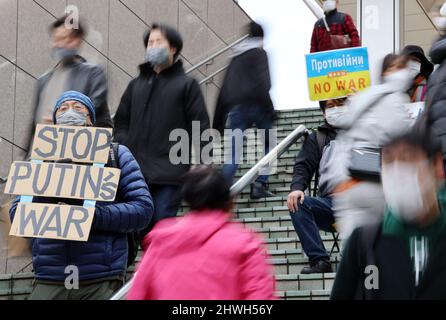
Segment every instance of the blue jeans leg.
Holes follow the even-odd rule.
[[[228,182],[232,184],[235,175],[239,167],[239,163],[242,155],[243,149],[243,145],[240,146],[236,144],[236,138],[232,136],[231,147],[231,155],[230,159],[225,159],[225,163],[222,169],[222,173],[225,178]],[[233,130],[238,130],[244,131],[251,126],[249,118],[248,109],[243,106],[235,106],[228,116],[227,128]]]
[[[316,197],[317,198],[306,197],[303,204],[299,206],[298,212],[291,213],[292,222],[300,240],[304,252],[309,258],[311,264],[323,259],[328,260],[329,256],[320,235],[319,230],[330,231],[335,221],[334,218],[334,213],[332,209],[332,199],[328,197],[324,198]]]
[[[154,217],[155,222],[159,221],[163,219],[172,217],[176,217],[179,209],[181,205],[180,190],[180,186],[166,185],[161,186],[156,186],[154,189],[152,197],[153,197],[154,205],[155,208]]]
[[[266,110],[266,108],[262,106],[251,106],[251,114],[253,122],[256,124],[257,129],[265,130],[264,140],[262,142],[264,146],[264,157],[271,151],[270,144],[270,132],[272,132],[274,118],[272,114]],[[256,181],[265,184],[267,184],[269,177],[268,175],[260,175]]]
[[[149,189],[151,193],[154,205],[154,214],[151,222],[149,226],[138,234],[143,238],[154,226],[157,222],[163,219],[174,217],[176,217],[180,208],[182,199],[181,200],[180,188],[179,186],[169,185],[149,185]]]

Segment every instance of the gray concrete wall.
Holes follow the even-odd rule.
[[[137,75],[137,66],[144,58],[144,49],[142,43],[142,35],[151,23],[156,21],[168,23],[179,29],[184,38],[183,60],[187,69],[242,36],[241,27],[250,21],[247,15],[231,0],[44,0],[0,0],[0,135],[20,145],[25,145],[28,125],[32,120],[31,110],[35,84],[38,77],[55,64],[50,55],[48,27],[56,18],[63,15],[66,5],[78,6],[81,17],[87,20],[90,32],[81,52],[89,61],[101,64],[107,72],[109,86],[109,105],[113,114],[116,110],[122,94],[129,81]],[[4,142],[0,142],[0,177],[7,176],[12,160],[22,160],[23,153]],[[23,260],[6,260],[4,237],[0,237],[0,245],[2,249],[0,253],[0,273],[12,273],[23,265]],[[214,107],[221,76],[202,87],[209,109]],[[225,64],[228,55],[224,54],[209,65],[203,67],[193,74],[199,81]],[[7,200],[2,187],[0,195],[1,204]]]

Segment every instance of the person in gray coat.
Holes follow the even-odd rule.
[[[57,65],[38,79],[33,112],[34,116],[34,120],[30,125],[29,132],[30,136],[26,143],[25,149],[29,149],[32,142],[35,126],[40,123],[48,124],[52,124],[52,109],[61,94],[71,90],[83,93],[90,98],[95,106],[96,118],[97,120],[95,126],[112,128],[113,126],[107,101],[107,83],[104,71],[100,66],[91,64],[78,54],[87,31],[85,26],[82,21],[78,21],[78,28],[69,28],[65,22],[72,18],[68,16],[63,16],[50,25],[49,29],[52,40],[52,52],[53,58],[57,61]]]
[[[332,161],[330,165],[326,167],[326,172],[320,173],[324,180],[334,192],[333,207],[335,211],[336,225],[342,239],[347,239],[353,230],[357,227],[380,221],[385,204],[381,183],[372,181],[352,179],[349,169],[351,165],[351,153],[354,148],[380,148],[392,138],[405,132],[411,128],[413,123],[404,105],[410,102],[407,93],[414,77],[412,72],[407,66],[407,57],[390,54],[384,60],[382,70],[382,84],[374,86],[352,97],[347,106],[348,110],[342,118],[338,120],[338,127],[343,129],[338,135],[335,141],[330,144],[330,152],[334,152],[336,161]]]

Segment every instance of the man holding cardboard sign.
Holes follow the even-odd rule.
[[[12,235],[32,238],[33,265],[35,273],[35,285],[29,299],[108,299],[123,283],[127,266],[128,251],[127,234],[144,229],[151,221],[153,210],[152,198],[138,164],[129,150],[121,145],[114,154],[114,148],[110,148],[111,133],[98,128],[90,128],[95,122],[94,108],[89,98],[77,92],[67,92],[59,99],[54,110],[54,122],[57,126],[41,126],[37,128],[34,146],[32,151],[33,159],[57,162],[15,162],[12,167],[6,192],[34,197],[32,202],[20,201],[27,198],[17,198],[10,210]],[[114,164],[118,168],[108,168]],[[94,206],[90,201],[98,201]]]

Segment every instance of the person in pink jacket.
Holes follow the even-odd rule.
[[[132,287],[127,297],[130,300],[267,300],[276,299],[273,269],[268,263],[266,250],[262,240],[256,233],[245,228],[243,224],[231,221],[232,215],[230,211],[232,204],[229,188],[220,172],[208,166],[200,165],[186,175],[183,190],[184,199],[190,206],[192,211],[180,218],[167,219],[159,223],[144,239],[143,248],[146,252],[137,270]]]

